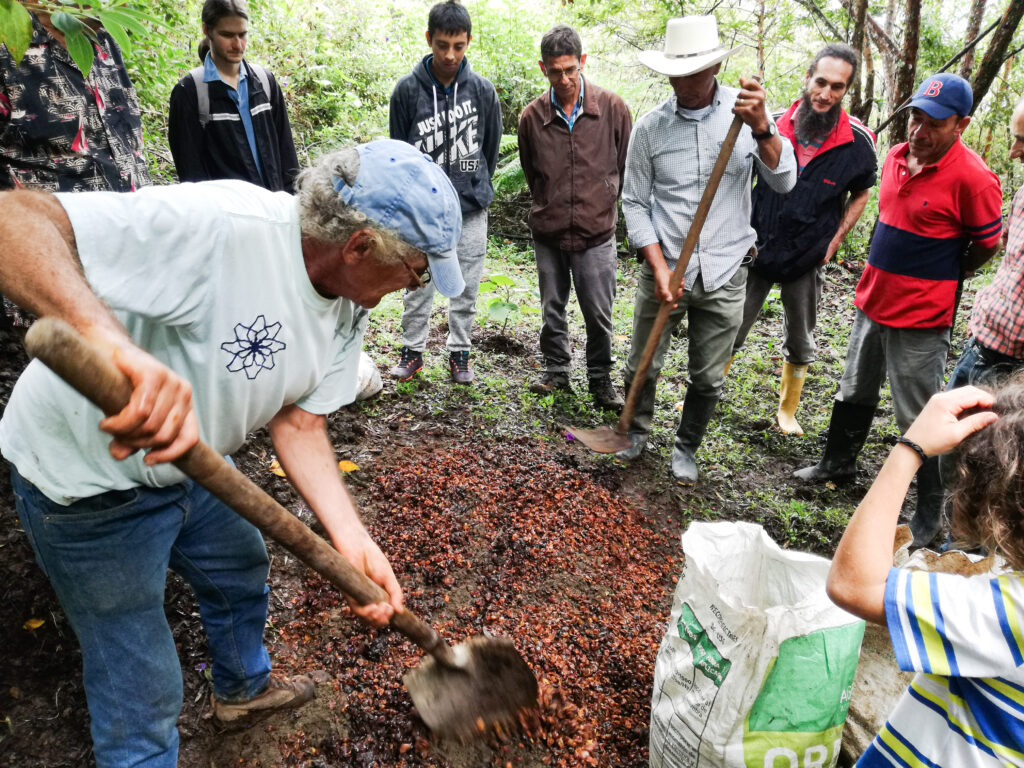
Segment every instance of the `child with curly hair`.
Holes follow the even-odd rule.
[[[1024,377],[1015,376],[994,392],[968,386],[935,395],[893,449],[872,486],[851,519],[835,555],[826,588],[831,599],[848,612],[888,627],[899,668],[919,673],[856,766],[968,767],[973,766],[1024,766],[1024,572],[1024,481]],[[947,453],[959,445],[953,494],[953,534],[959,539],[1001,554],[1015,572],[998,576],[969,577],[892,568],[892,544],[900,510],[913,476],[926,457]]]

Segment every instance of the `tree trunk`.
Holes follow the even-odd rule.
[[[921,0],[907,0],[902,54],[895,73],[895,88],[891,98],[892,109],[896,109],[912,96],[914,90],[916,74],[916,63],[919,49]],[[905,119],[898,119],[892,123],[891,140],[894,145],[907,140],[907,125]]]
[[[867,11],[867,0],[854,0],[851,12],[853,27],[850,39],[850,45],[854,50],[859,52],[865,50],[865,26]],[[859,117],[864,108],[864,99],[862,95],[862,83],[865,78],[865,62],[863,57],[857,74],[849,90],[849,112]]]
[[[967,45],[977,37],[980,31],[986,5],[986,0],[973,0],[963,44]],[[960,61],[959,76],[969,81],[973,68],[975,49],[971,48]]]
[[[855,111],[849,112],[866,125],[871,114],[874,104],[874,87],[876,76],[870,44],[864,43],[861,65],[863,72],[863,95]]]
[[[760,0],[758,4],[757,17],[757,40],[756,44],[757,58],[757,71],[761,73],[765,72],[765,52],[764,41],[766,37],[765,20],[766,13],[764,0]]]
[[[971,83],[974,97],[974,109],[979,105],[991,86],[1006,58],[1007,50],[1013,38],[1024,12],[1024,0],[1010,0],[999,26],[996,30]]]

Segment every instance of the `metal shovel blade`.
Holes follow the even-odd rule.
[[[591,450],[598,453],[616,453],[631,447],[631,441],[627,435],[617,431],[611,427],[604,426],[592,429],[585,429],[573,427],[566,427],[566,432]]]
[[[509,639],[477,636],[452,648],[456,664],[449,668],[428,655],[419,666],[405,674],[403,681],[421,718],[434,733],[466,742],[493,727],[498,733],[511,731],[520,712],[537,706],[538,688],[535,676]]]

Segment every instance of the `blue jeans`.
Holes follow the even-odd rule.
[[[175,768],[179,741],[176,726],[182,704],[183,686],[179,659],[163,608],[166,573],[169,566],[186,580],[197,595],[202,621],[208,636],[215,696],[222,700],[243,700],[259,694],[267,684],[271,665],[262,641],[267,609],[269,559],[259,531],[191,481],[165,488],[139,487],[123,491],[111,491],[64,506],[52,502],[12,467],[12,481],[17,512],[41,566],[54,588],[82,648],[84,683],[90,714],[97,768]]]
[[[980,345],[974,338],[970,338],[967,343],[950,376],[946,391],[969,385],[997,386],[1013,373],[1024,368],[1024,360],[1008,356]],[[957,448],[939,458],[940,470],[944,486],[949,489],[952,485],[957,457]]]
[[[968,385],[983,385],[996,386],[1014,372],[1024,367],[1024,360],[1007,356],[979,344],[975,339],[969,339],[961,356],[955,366],[946,389],[950,390]]]

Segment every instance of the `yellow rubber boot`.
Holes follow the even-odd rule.
[[[802,436],[804,432],[795,418],[795,412],[800,401],[802,388],[804,383],[808,365],[794,365],[788,362],[783,362],[779,408],[775,418],[781,431],[786,434],[793,434]]]

